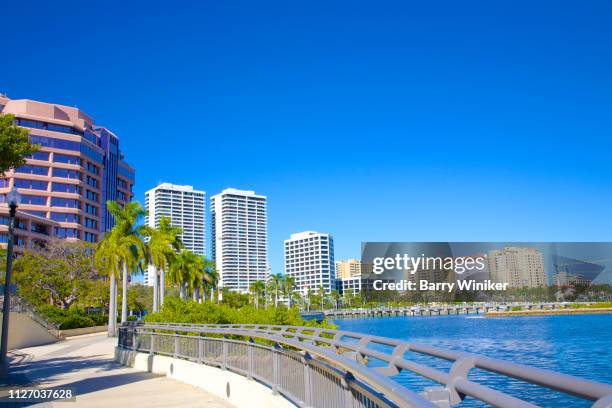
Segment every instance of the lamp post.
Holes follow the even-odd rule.
[[[12,270],[13,247],[14,235],[14,227],[16,210],[20,203],[21,199],[20,195],[15,187],[7,194],[7,200],[9,207],[9,215],[8,236],[7,253],[6,272],[4,286],[2,326],[2,330],[0,342],[0,368],[4,374],[8,373],[8,363],[7,359],[9,326],[10,304],[10,289]]]

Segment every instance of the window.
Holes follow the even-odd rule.
[[[78,230],[74,228],[68,228],[56,227],[54,228],[55,232],[55,235],[60,238],[79,238],[80,235]]]
[[[86,232],[84,234],[84,239],[85,241],[95,243],[97,240],[97,235],[92,233]]]
[[[85,218],[85,226],[88,228],[92,229],[96,229],[98,228],[98,224],[97,221],[89,218]]]
[[[77,214],[65,213],[60,213],[52,212],[51,215],[51,219],[55,221],[62,222],[69,222],[78,223],[79,219]]]
[[[46,124],[46,129],[49,131],[53,131],[57,132],[75,134],[81,133],[77,131],[71,127],[67,126],[49,123]]]
[[[55,153],[53,159],[54,162],[58,163],[75,164],[79,165],[80,163],[80,158],[76,156],[60,154],[59,153]]]
[[[97,175],[98,173],[98,167],[93,164],[88,162],[87,165],[87,170],[92,173]]]
[[[94,206],[90,204],[85,204],[85,211],[90,214],[95,215],[99,214],[98,213],[98,207]]]
[[[101,142],[99,137],[95,134],[87,130],[85,130],[84,134],[84,138],[93,144],[97,146],[101,146]]]
[[[0,179],[0,188],[5,188],[9,186],[9,180],[7,179]]]
[[[17,125],[36,129],[45,129],[51,131],[65,133],[82,135],[82,132],[70,126],[61,125],[52,123],[44,122],[40,121],[17,118],[16,121]]]
[[[82,153],[93,160],[99,163],[103,163],[103,158],[102,153],[99,152],[92,147],[85,143],[81,143],[79,147],[80,152]]]
[[[38,151],[36,152],[35,152],[31,155],[27,156],[27,158],[38,160],[47,161],[49,160],[49,154],[48,152],[44,152]]]
[[[92,177],[88,176],[86,178],[86,182],[88,185],[93,187],[96,188],[98,187],[98,180]]]
[[[59,183],[55,183],[55,181],[52,185],[52,191],[56,192],[75,193],[80,193],[80,188],[78,185]]]
[[[39,175],[48,175],[48,167],[41,166],[31,165],[26,164],[26,165],[20,167],[15,170],[16,173],[34,174]]]
[[[127,183],[126,181],[122,179],[118,179],[117,182],[118,180],[118,187],[123,189],[127,189]]]
[[[80,171],[76,170],[66,169],[57,168],[53,168],[52,175],[55,177],[60,177],[74,179],[80,179]]]
[[[48,182],[44,181],[35,180],[19,179],[15,179],[15,187],[20,188],[36,190],[41,190],[46,191],[48,187]]]
[[[117,192],[117,197],[119,200],[126,201],[126,194],[124,192],[120,191]]]
[[[22,194],[21,197],[21,203],[23,204],[38,205],[46,205],[47,201],[47,198],[43,196],[39,196]]]
[[[44,225],[39,224],[35,223],[32,223],[31,227],[31,231],[37,233],[47,235],[49,234],[48,231],[47,227]]]
[[[68,150],[79,151],[80,149],[80,143],[78,142],[52,138],[44,136],[30,134],[30,138],[31,142],[46,147]]]
[[[51,206],[60,207],[75,208],[79,208],[80,204],[78,200],[73,199],[69,199],[56,197],[52,197],[51,200]]]
[[[86,193],[86,198],[92,201],[98,201],[98,194],[89,190],[87,190]]]

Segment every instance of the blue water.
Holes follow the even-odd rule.
[[[590,315],[579,315],[538,316],[495,318],[475,316],[391,317],[334,320],[340,329],[406,340],[454,350],[471,352],[509,361],[533,366],[612,384],[612,314]],[[553,391],[479,370],[471,370],[470,379],[544,407],[587,407],[593,403]],[[412,390],[420,391],[424,386],[438,385],[409,372],[401,372],[395,379]],[[406,358],[447,370],[451,365],[443,360],[407,353]],[[467,397],[460,406],[465,407],[482,406],[482,404]],[[375,361],[370,365],[378,365]]]

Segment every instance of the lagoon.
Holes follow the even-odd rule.
[[[603,382],[612,383],[612,314],[583,315],[526,316],[489,318],[480,316],[386,317],[350,319],[340,319],[333,321],[343,330],[372,334],[432,345],[437,347],[476,353],[491,357],[551,370]],[[593,403],[514,380],[510,380],[474,369],[469,378],[479,378],[482,383],[544,407],[588,407]],[[416,390],[435,384],[411,373],[402,372],[395,379],[409,388]],[[446,368],[450,366],[447,362],[415,355],[415,361],[426,363],[439,368]],[[468,397],[460,406],[465,407],[484,406]]]

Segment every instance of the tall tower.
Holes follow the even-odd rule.
[[[315,293],[322,285],[327,295],[335,288],[335,271],[333,239],[331,235],[312,231],[306,231],[300,233],[292,234],[289,239],[284,241],[285,265],[285,273],[289,276],[295,278],[297,289],[304,293],[309,289]]]
[[[267,197],[251,191],[228,188],[211,198],[212,253],[220,276],[219,287],[241,292],[248,291],[250,284],[256,281],[267,281],[269,273],[268,269],[267,214]]]
[[[192,186],[163,183],[145,193],[145,204],[148,214],[145,220],[146,224],[152,227],[157,227],[161,218],[166,217],[170,219],[172,225],[179,227],[183,230],[180,238],[186,249],[200,255],[205,255],[205,241],[206,237],[205,222],[205,191],[195,190]],[[143,281],[148,285],[153,285],[153,269],[151,266]]]

